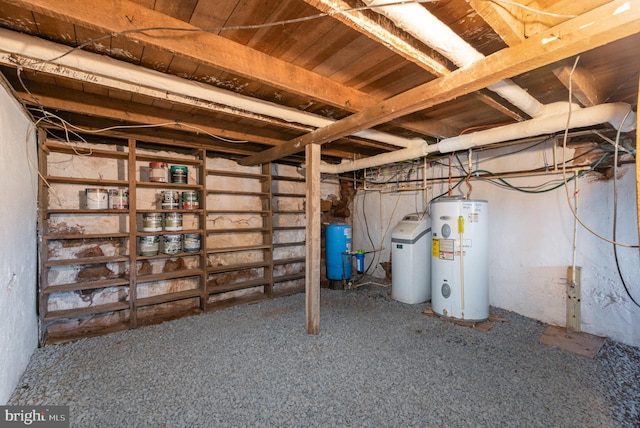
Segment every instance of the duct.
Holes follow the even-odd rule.
[[[417,2],[399,5],[373,8],[373,10],[392,20],[396,26],[411,34],[419,40],[448,58],[459,67],[463,68],[485,57]],[[518,108],[532,117],[545,116],[545,106],[508,78],[487,87]],[[397,0],[363,0],[368,6],[377,6],[395,2]]]
[[[569,113],[565,110],[564,114],[559,114],[537,118],[500,127],[444,139],[437,144],[417,146],[354,161],[344,161],[340,164],[335,165],[325,164],[321,165],[321,172],[336,174],[393,163],[425,156],[434,152],[446,153],[513,140],[563,131],[567,126]],[[631,111],[631,106],[625,103],[609,103],[582,109],[575,109],[571,111],[569,128],[579,128],[592,126],[605,123],[609,123],[622,132],[629,132],[636,128],[636,115]]]
[[[335,122],[327,118],[221,89],[208,85],[155,71],[104,56],[78,50],[69,53],[69,47],[5,29],[0,29],[0,52],[6,52],[4,63],[13,67],[17,64],[23,68],[50,72],[55,74],[61,72],[55,65],[64,66],[90,76],[92,82],[151,96],[150,90],[144,93],[145,89],[152,89],[154,95],[201,107],[205,104],[197,101],[204,101],[230,107],[229,113],[233,108],[293,123],[298,123],[314,127],[323,127]],[[353,134],[359,137],[399,147],[408,147],[423,142],[420,138],[409,139],[370,129]],[[67,54],[53,62],[49,60]],[[17,60],[18,55],[23,60]]]

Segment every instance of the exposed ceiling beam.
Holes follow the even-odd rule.
[[[442,103],[485,87],[498,81],[518,75],[614,41],[636,33],[640,27],[640,4],[633,5],[627,0],[617,0],[558,25],[515,46],[504,49],[480,60],[463,69],[459,69],[447,75],[412,89],[350,116],[335,123],[293,140],[287,143],[241,160],[241,165],[254,165],[271,161],[301,151],[308,143],[322,144],[363,129],[369,128],[401,116]]]
[[[450,71],[447,65],[447,60],[438,53],[434,51],[428,53],[414,46],[406,40],[396,27],[392,26],[387,27],[378,22],[373,20],[360,11],[356,11],[345,13],[334,13],[340,10],[347,10],[353,7],[346,2],[341,0],[303,0],[308,4],[325,13],[331,13],[331,17],[339,21],[379,43],[408,60],[418,65],[425,70],[437,77],[450,73]]]
[[[520,17],[522,10],[516,6],[508,4],[501,3],[483,0],[465,0],[502,39],[507,46],[512,46],[520,43],[525,40],[525,35],[524,24]]]
[[[524,33],[525,37],[530,37],[544,31],[569,19],[573,15],[580,15],[606,4],[610,1],[606,0],[555,0],[551,1],[545,0],[535,0],[526,4],[530,9],[543,11],[545,13],[539,13],[529,10],[523,10],[521,15],[524,23]]]
[[[107,99],[100,96],[67,89],[51,88],[44,89],[46,85],[30,83],[29,87],[31,92],[16,91],[23,101],[32,106],[40,106],[51,109],[92,116],[104,119],[112,119],[120,121],[120,125],[127,126],[138,124],[145,126],[154,125],[159,128],[180,131],[191,135],[196,134],[209,139],[209,148],[218,148],[224,152],[229,145],[241,146],[243,141],[275,146],[283,143],[287,140],[277,136],[277,132],[259,128],[254,128],[261,133],[253,133],[247,132],[248,127],[232,123],[224,122],[224,126],[211,126],[212,121],[210,117],[180,112],[174,110],[163,112],[164,110],[145,105],[127,101],[125,110],[121,102]],[[325,152],[326,156],[343,157],[351,157],[352,153],[341,150],[330,149]],[[239,142],[227,141],[223,139],[236,140]],[[252,154],[243,150],[242,154]],[[217,138],[208,134],[212,134],[222,138]],[[232,153],[241,154],[237,150]]]
[[[149,46],[185,59],[216,68],[273,86],[283,90],[339,107],[351,112],[355,112],[378,103],[380,99],[338,83],[327,77],[322,76],[209,32],[200,32],[200,28],[132,2],[124,0],[113,2],[88,2],[81,0],[7,0],[8,3],[27,8],[41,14],[88,28],[97,32]],[[428,122],[429,128],[417,129],[408,126],[408,129],[436,137],[442,137],[446,127],[440,126],[436,121]],[[191,33],[162,30],[141,32],[135,31],[144,28],[177,28],[195,31]]]
[[[599,104],[604,101],[603,91],[599,88],[595,78],[588,71],[581,67],[576,67],[571,73],[573,66],[566,62],[564,65],[554,68],[553,72],[560,81],[568,90],[571,85],[572,96],[583,106],[587,107]]]
[[[448,60],[427,46],[423,46],[422,49],[429,50],[429,54],[417,48],[406,40],[409,35],[403,34],[393,25],[384,25],[384,19],[373,20],[362,11],[353,11],[348,13],[331,13],[339,10],[347,10],[352,7],[343,0],[304,0],[305,2],[323,12],[330,13],[332,17],[386,47],[395,53],[416,64],[436,77],[440,77],[450,73],[451,69],[447,65]],[[521,121],[528,117],[523,116],[507,103],[498,101],[483,93],[473,95],[479,101],[497,110],[516,121]],[[410,123],[399,120],[398,125],[408,127]],[[446,135],[456,135],[450,132]]]

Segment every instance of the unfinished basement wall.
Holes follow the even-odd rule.
[[[488,200],[490,216],[489,271],[490,304],[554,325],[566,326],[566,305],[567,267],[572,265],[574,218],[568,206],[564,188],[538,194],[529,194],[497,187],[486,182],[472,181],[471,198]],[[581,267],[581,329],[585,332],[606,337],[635,346],[640,346],[640,330],[634,328],[640,321],[640,308],[636,307],[626,293],[617,271],[612,245],[596,237],[578,224],[576,264]],[[379,261],[388,262],[392,229],[404,215],[419,210],[422,192],[359,192],[356,198],[354,241],[355,248],[371,249],[364,223],[364,209],[375,246],[383,246]],[[608,238],[612,238],[613,212],[613,182],[592,174],[578,179],[579,217],[594,230]],[[619,169],[617,239],[627,244],[637,244],[637,214],[635,206],[635,170],[632,164]],[[534,168],[544,166],[553,167],[553,152],[536,150],[480,163],[480,167],[495,172]],[[638,250],[618,247],[618,258],[623,276],[634,298],[640,302],[640,267]],[[536,186],[549,181],[562,179],[561,174],[549,176],[507,179],[514,187]],[[432,185],[427,195],[429,199],[448,190],[447,182]],[[447,168],[435,166],[427,171],[428,177],[448,177]],[[384,270],[377,264],[376,277],[384,277]],[[491,151],[492,157],[504,155],[505,151]],[[575,190],[573,181],[569,185],[570,197]],[[460,189],[466,194],[468,188],[463,184]]]
[[[36,164],[30,165],[27,159],[27,151],[33,160],[37,159],[35,134],[28,135],[31,122],[15,100],[6,90],[4,86],[0,85],[0,181],[2,185],[0,211],[2,222],[0,229],[0,405],[7,402],[37,345],[36,284],[37,261],[36,257],[37,181]]]

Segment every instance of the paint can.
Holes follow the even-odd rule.
[[[162,209],[178,209],[180,202],[180,192],[172,190],[163,190],[161,198],[162,202],[161,203]]]
[[[168,254],[179,254],[182,250],[182,235],[163,235],[163,253]]]
[[[185,209],[192,210],[199,209],[199,205],[198,192],[196,191],[183,191],[181,196],[182,202],[182,208]]]
[[[87,209],[108,209],[108,191],[103,188],[85,188],[86,203]]]
[[[128,209],[129,205],[129,200],[128,189],[108,189],[109,199],[109,209]]]
[[[182,213],[164,213],[164,230],[169,231],[181,231],[183,228],[183,218]]]
[[[180,184],[187,184],[188,178],[188,166],[175,165],[170,167],[171,183]]]
[[[140,256],[154,256],[159,254],[159,244],[160,240],[158,235],[151,235],[149,236],[143,236],[139,237],[140,249]]]
[[[146,232],[154,232],[162,230],[162,215],[159,213],[144,213],[143,216],[143,226],[142,230]]]
[[[185,252],[191,252],[195,253],[200,251],[200,234],[196,233],[192,234],[185,234],[183,242]]]
[[[163,162],[150,162],[149,166],[150,168],[150,182],[157,182],[168,183],[168,167],[167,163]]]

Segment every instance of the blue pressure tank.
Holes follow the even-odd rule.
[[[334,223],[326,226],[325,234],[326,238],[326,272],[328,280],[337,280],[350,279],[352,274],[352,258],[351,254],[343,254],[351,252],[352,246],[352,228],[350,225],[341,223]]]

